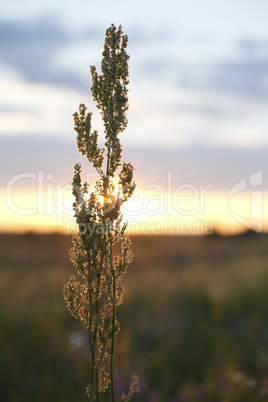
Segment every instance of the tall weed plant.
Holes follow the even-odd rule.
[[[120,329],[117,319],[117,309],[123,300],[122,276],[126,273],[128,266],[132,259],[132,253],[130,249],[130,239],[125,235],[126,225],[122,220],[121,205],[131,197],[135,188],[135,184],[133,180],[133,167],[131,163],[121,163],[122,146],[119,139],[119,134],[124,131],[127,125],[126,112],[128,108],[128,63],[129,57],[126,52],[128,37],[123,34],[121,25],[118,29],[112,24],[106,31],[101,69],[101,75],[98,74],[95,66],[91,66],[92,85],[91,90],[93,98],[101,114],[103,120],[105,137],[105,148],[100,148],[98,144],[98,132],[91,127],[92,113],[87,112],[85,104],[80,104],[78,113],[74,113],[74,128],[77,134],[77,146],[81,155],[86,157],[99,174],[99,178],[96,182],[94,188],[89,190],[89,183],[82,183],[80,163],[74,166],[74,175],[72,185],[72,190],[75,200],[73,207],[78,229],[73,238],[73,247],[70,252],[71,260],[81,279],[77,281],[75,276],[71,275],[69,282],[64,286],[64,297],[70,312],[76,319],[80,319],[88,332],[89,345],[91,354],[89,384],[87,388],[87,394],[90,401],[100,401],[103,393],[110,388],[111,401],[115,402],[114,371],[115,337]],[[133,377],[128,394],[123,394],[121,399],[128,402],[139,389],[139,382],[137,377]],[[115,256],[114,247],[117,242],[121,243],[121,252]],[[118,167],[120,171],[116,178]]]

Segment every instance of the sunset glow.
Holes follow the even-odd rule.
[[[122,208],[131,233],[153,232],[170,233],[195,232],[200,235],[211,227],[222,233],[233,233],[249,229],[268,230],[267,196],[268,192],[268,139],[267,12],[267,3],[224,2],[220,4],[210,1],[204,4],[197,1],[163,3],[157,7],[151,2],[130,2],[127,7],[116,7],[110,2],[96,3],[93,11],[87,3],[81,13],[73,3],[66,7],[62,2],[18,2],[13,3],[5,2],[1,10],[0,25],[2,36],[0,68],[0,135],[2,155],[0,159],[1,231],[41,231],[58,230],[64,232],[74,227],[71,188],[73,166],[82,159],[76,149],[76,135],[73,131],[73,115],[81,101],[93,113],[92,128],[98,130],[100,147],[104,146],[105,137],[102,119],[90,92],[90,66],[95,65],[99,71],[105,30],[110,24],[121,25],[128,36],[129,72],[129,102],[127,131],[120,138],[124,147],[123,161],[132,162],[135,168],[134,177],[137,187],[131,200]],[[261,175],[255,184],[254,174]],[[172,185],[168,180],[172,172]],[[91,174],[90,167],[83,169]]]
[[[234,195],[228,200],[228,193],[208,193],[202,198],[201,194],[169,193],[165,191],[159,192],[138,188],[134,193],[133,198],[123,205],[123,211],[124,221],[128,222],[128,231],[132,234],[167,234],[190,235],[205,235],[210,233],[213,229],[222,234],[233,234],[250,229],[268,231],[268,191],[254,201],[254,209],[252,205],[252,195],[248,193]],[[9,232],[13,231],[17,232],[32,231],[40,232],[57,231],[69,233],[77,229],[73,216],[72,204],[74,200],[71,191],[71,186],[47,191],[38,193],[24,189],[17,190],[12,193],[1,194],[2,199],[6,197],[6,203],[1,208],[1,214],[2,230]]]

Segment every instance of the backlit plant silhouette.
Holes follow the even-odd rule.
[[[64,296],[68,309],[74,317],[81,320],[88,332],[91,356],[89,384],[87,388],[88,397],[92,401],[100,401],[101,396],[109,386],[111,390],[111,400],[115,402],[114,379],[114,362],[115,336],[119,331],[119,325],[116,315],[117,306],[122,303],[123,290],[121,280],[132,258],[132,254],[130,250],[130,239],[125,235],[126,225],[122,221],[121,206],[133,193],[135,186],[133,179],[133,167],[131,163],[121,163],[122,147],[118,136],[127,126],[126,112],[128,108],[127,86],[128,82],[128,57],[126,50],[128,40],[127,36],[123,35],[121,25],[118,29],[112,24],[106,32],[101,70],[101,75],[97,74],[96,67],[91,66],[92,85],[91,90],[93,99],[101,113],[104,125],[105,140],[105,148],[100,148],[98,144],[98,134],[96,130],[92,131],[91,122],[92,114],[87,112],[85,105],[80,104],[78,113],[74,113],[74,128],[77,133],[77,145],[81,155],[85,156],[100,175],[93,188],[90,192],[88,183],[81,184],[81,164],[75,164],[72,186],[75,201],[73,205],[78,230],[73,239],[73,248],[70,253],[71,259],[83,282],[76,281],[75,275],[71,275],[69,282],[64,287]],[[127,401],[139,390],[138,377],[133,378],[128,394],[122,394],[122,400]],[[118,255],[114,255],[114,246],[116,242],[121,242],[121,251]],[[120,172],[116,182],[115,174],[120,166]]]

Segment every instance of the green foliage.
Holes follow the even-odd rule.
[[[73,248],[71,252],[71,260],[83,280],[81,285],[72,274],[69,281],[64,287],[64,297],[70,312],[75,318],[80,319],[88,332],[91,360],[90,380],[87,389],[88,398],[92,401],[99,401],[101,396],[111,384],[111,400],[115,401],[114,388],[114,377],[113,373],[115,336],[119,331],[119,324],[116,317],[116,308],[122,301],[123,294],[122,279],[132,258],[130,250],[130,241],[124,234],[126,226],[122,221],[121,206],[132,194],[135,188],[133,180],[133,167],[131,163],[123,163],[119,176],[117,190],[115,184],[115,174],[117,169],[121,164],[122,147],[118,136],[127,126],[126,112],[128,105],[127,91],[128,77],[128,57],[126,50],[128,38],[122,34],[122,29],[112,25],[106,32],[102,64],[102,73],[98,75],[95,67],[91,67],[92,83],[91,93],[103,118],[105,138],[106,159],[104,159],[105,149],[98,146],[98,134],[96,130],[92,132],[91,121],[92,114],[87,112],[85,105],[80,104],[78,113],[74,113],[74,127],[77,134],[77,146],[82,156],[86,156],[88,160],[101,176],[88,196],[89,188],[88,183],[81,184],[81,164],[75,164],[72,186],[75,199],[73,206],[79,231],[73,237]],[[135,376],[127,397],[124,393],[123,400],[129,400],[138,390],[137,378]],[[114,255],[114,247],[117,242],[121,242],[121,253]],[[110,360],[110,373],[107,372],[107,360]]]

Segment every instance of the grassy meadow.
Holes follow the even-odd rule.
[[[196,238],[169,236],[137,236],[132,238],[134,259],[124,279],[124,303],[117,309],[121,330],[116,337],[115,379],[118,398],[127,387],[132,376],[137,374],[141,381],[141,393],[133,400],[149,402],[245,402],[268,401],[268,235],[248,234],[230,237],[213,236]],[[75,320],[67,311],[61,289],[74,271],[68,255],[71,244],[71,237],[57,234],[39,235],[30,233],[23,235],[0,234],[0,402],[69,402],[88,401],[85,390],[88,383],[88,363],[89,351],[86,332],[79,321]]]

